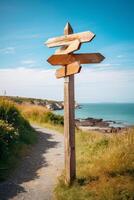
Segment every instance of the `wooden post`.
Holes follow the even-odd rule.
[[[103,59],[104,61],[104,56],[99,53],[94,53],[74,54],[72,53],[80,48],[81,43],[87,42],[90,42],[95,36],[95,34],[89,31],[73,34],[73,30],[70,24],[68,22],[64,29],[64,36],[57,37],[48,39],[45,43],[48,47],[61,47],[60,49],[56,50],[55,54],[49,57],[47,61],[51,64],[54,65],[62,65],[61,69],[56,70],[56,76],[57,78],[61,78],[65,77],[64,80],[64,129],[65,161],[65,180],[67,184],[70,184],[76,177],[76,166],[75,145],[75,116],[74,112],[75,108],[74,93],[74,74],[79,73],[81,69],[81,68],[80,64],[95,63],[100,63]]]
[[[75,147],[75,125],[74,108],[75,110],[74,101],[75,103],[74,96],[74,75],[70,75],[72,76],[65,77],[64,82],[64,136],[65,154],[65,180],[67,184],[69,184],[75,179],[76,175],[76,166]],[[66,26],[65,25],[64,33],[65,35],[72,34],[73,32],[73,30],[70,24],[68,22]]]

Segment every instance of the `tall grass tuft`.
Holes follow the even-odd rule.
[[[115,134],[107,135],[101,133],[85,132],[78,131],[76,134],[76,140],[77,174],[77,179],[72,186],[69,187],[65,185],[63,179],[65,178],[62,176],[60,177],[59,182],[55,190],[56,198],[58,200],[76,200],[74,199],[81,200],[134,200],[134,128],[133,128],[119,134]]]
[[[46,108],[42,106],[36,105],[31,105],[21,104],[23,105],[18,105],[18,107],[24,117],[29,120],[33,123],[44,125],[46,127],[53,129],[53,128],[57,130],[61,130],[62,132],[63,128],[64,122],[63,116],[59,115],[57,115],[52,112]]]

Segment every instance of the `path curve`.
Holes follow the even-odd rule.
[[[29,155],[23,158],[20,165],[9,180],[0,184],[0,200],[52,200],[53,198],[53,190],[57,180],[57,176],[59,176],[63,168],[64,156],[63,140],[63,136],[55,131],[49,130],[45,128],[34,126],[35,129],[38,133],[38,140],[37,144],[33,146],[31,151]]]

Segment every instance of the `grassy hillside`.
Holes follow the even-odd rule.
[[[37,106],[36,105],[51,109],[52,110],[64,109],[63,108],[63,102],[61,101],[57,101],[44,99],[30,98],[25,97],[13,96],[0,96],[0,100],[1,98],[5,98],[11,101],[12,101],[17,104],[22,105],[22,104],[25,105],[23,104],[28,105],[33,105]]]
[[[23,103],[36,104],[37,103],[41,105],[45,105],[47,103],[62,103],[62,101],[57,101],[45,99],[31,98],[26,97],[12,96],[0,96],[0,100],[1,98],[5,98],[16,103],[22,104]]]
[[[56,115],[51,112],[46,108],[43,106],[29,104],[25,104],[24,101],[20,104],[18,104],[18,102],[13,101],[8,97],[1,97],[0,100],[0,153],[1,151],[0,158],[0,181],[1,181],[7,178],[13,168],[15,168],[17,163],[20,159],[20,157],[24,155],[28,150],[31,144],[33,144],[36,142],[37,138],[36,134],[32,127],[30,126],[29,122],[35,123],[49,128],[53,128],[57,130],[63,130],[63,127],[64,121],[62,116]]]
[[[77,131],[76,134],[77,173],[77,179],[73,185],[69,187],[64,184],[64,175],[60,177],[59,182],[55,190],[57,200],[134,200],[134,129],[131,129],[121,134],[115,134],[105,135],[101,133],[81,132]]]
[[[42,126],[59,131],[59,132],[63,132],[63,128],[64,122],[63,116],[59,115],[57,115],[53,113],[48,109],[45,108],[45,107],[37,105],[29,105],[23,104],[21,105],[17,105],[18,108],[24,117],[32,123],[41,125]]]
[[[0,180],[4,180],[10,173],[10,172],[15,166],[20,157],[24,154],[25,154],[28,149],[30,145],[36,142],[36,134],[34,130],[32,128],[27,120],[22,116],[20,112],[14,104],[10,101],[6,99],[1,98],[0,101],[0,153]]]
[[[77,178],[75,182],[70,186],[66,186],[64,183],[64,173],[59,179],[58,185],[56,186],[55,191],[56,199],[59,200],[133,200],[134,198],[134,127],[119,134],[106,134],[94,132],[83,132],[76,129],[76,146],[77,168]],[[0,105],[0,141],[3,141],[0,145],[1,151],[5,152],[0,162],[0,172],[6,172],[8,168],[8,162],[11,167],[11,164],[18,156],[23,153],[25,144],[27,146],[35,141],[33,132],[29,124],[25,119],[43,126],[63,132],[63,126],[64,122],[63,117],[56,115],[52,113],[47,109],[42,106],[29,105],[23,104],[14,106],[14,104],[8,101],[2,102],[1,100]]]
[[[134,200],[134,129],[128,129],[128,130],[119,134],[105,134],[97,132],[84,132],[76,130],[76,145],[77,167],[77,178],[75,182],[70,186],[66,186],[64,183],[64,174],[59,178],[59,182],[55,190],[56,198],[58,200]],[[38,106],[32,106],[22,105],[19,108],[24,116],[31,121],[53,129],[59,130],[63,133],[63,117],[55,115],[48,110],[42,107]]]

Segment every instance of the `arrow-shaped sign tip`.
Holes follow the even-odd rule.
[[[106,58],[101,54],[100,54],[102,58],[102,60],[100,61],[102,61]]]
[[[51,62],[51,61],[53,58],[53,56],[50,56],[47,60],[47,62],[51,64],[52,66],[53,64]]]
[[[92,41],[95,37],[97,35],[92,32],[88,31],[88,39],[89,37],[88,41]]]
[[[98,59],[98,63],[102,62],[105,58],[101,53],[97,53],[95,54],[96,56],[97,59],[98,57],[97,61]]]

